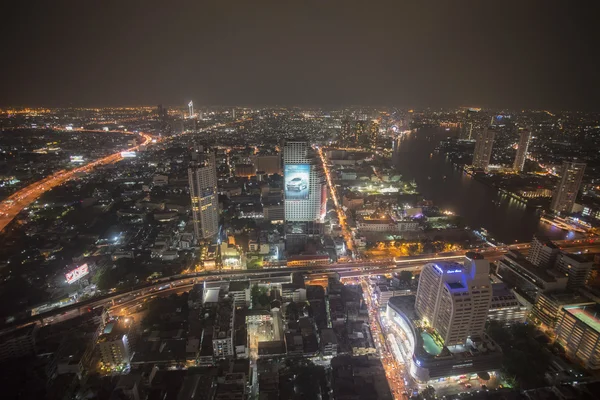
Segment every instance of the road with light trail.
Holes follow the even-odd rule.
[[[80,167],[69,170],[61,170],[25,187],[14,193],[0,203],[0,232],[24,209],[31,205],[34,202],[44,193],[60,185],[82,173],[88,173],[98,166],[110,164],[120,161],[123,157],[121,155],[121,151],[99,159]],[[148,134],[138,133],[144,139],[141,144],[129,148],[123,151],[137,151],[143,145],[150,143],[153,137]]]

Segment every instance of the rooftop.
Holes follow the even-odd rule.
[[[507,287],[505,283],[493,283],[492,286],[492,297],[514,297],[513,293],[508,286]]]
[[[542,243],[543,245],[552,249],[559,249],[559,247],[552,242],[547,236],[539,235],[535,235],[534,237],[534,241],[537,240],[537,241]]]
[[[600,333],[600,319],[598,313],[598,309],[595,305],[593,306],[583,306],[565,307],[564,310],[576,318],[584,323],[595,331]]]
[[[249,281],[232,281],[229,286],[229,290],[230,292],[241,291],[249,288],[250,286]]]
[[[563,257],[569,258],[574,261],[580,263],[593,262],[594,258],[594,254],[581,254],[567,253],[563,253]]]
[[[465,287],[462,283],[458,282],[450,282],[446,284],[450,287],[450,289],[454,290],[461,289],[465,289]]]
[[[99,337],[99,342],[103,342],[110,341],[119,340],[128,332],[128,328],[125,322],[121,320],[113,320],[106,325],[102,333]]]
[[[519,251],[512,250],[504,255],[504,258],[509,260],[523,269],[528,273],[536,277],[545,282],[556,282],[556,276],[550,272],[552,270],[547,270],[539,267],[535,265],[525,258]]]

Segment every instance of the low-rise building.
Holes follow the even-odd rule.
[[[214,323],[212,336],[213,352],[215,358],[224,358],[234,356],[234,308],[233,301],[229,300],[220,300],[217,306],[215,321]]]
[[[235,307],[250,306],[251,300],[251,292],[250,285],[249,281],[231,281],[229,284],[229,290],[228,292],[230,297],[233,298],[234,304]]]
[[[488,314],[488,320],[493,320],[508,325],[515,323],[524,323],[527,318],[528,310],[525,305],[521,304],[513,292],[503,283],[499,283],[495,284],[492,284],[492,297],[490,307]]]
[[[326,357],[334,357],[337,355],[338,343],[337,338],[332,328],[321,329],[320,338],[321,354]]]
[[[357,357],[345,356],[339,356],[332,359],[331,364],[332,370],[331,385],[334,399],[352,399],[361,400],[371,399],[390,400],[394,398],[390,391],[385,372],[380,360],[376,357],[364,356]]]

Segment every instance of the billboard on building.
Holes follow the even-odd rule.
[[[309,196],[309,188],[310,184],[309,180],[310,176],[310,164],[286,164],[284,168],[285,192],[285,198],[288,200],[306,200]]]
[[[89,274],[89,269],[87,264],[84,264],[66,273],[65,275],[67,282],[67,283],[71,284],[77,281],[83,277]]]
[[[84,161],[83,156],[79,156],[75,155],[77,156],[70,156],[70,161],[73,163],[83,163]]]
[[[133,158],[137,156],[136,152],[134,151],[125,151],[121,152],[121,157],[126,158]]]
[[[321,189],[322,189],[321,194],[320,215],[320,220],[322,223],[325,219],[326,214],[327,210],[327,187],[324,183]]]

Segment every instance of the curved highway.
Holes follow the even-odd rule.
[[[0,232],[25,208],[38,199],[43,193],[66,182],[74,177],[79,173],[86,173],[101,165],[111,164],[122,160],[121,151],[108,156],[98,159],[80,167],[69,170],[61,170],[36,182],[31,184],[20,190],[14,193],[0,203]],[[152,140],[152,136],[144,133],[138,133],[144,139],[141,144],[130,148],[124,151],[137,151],[141,145],[147,144]]]

